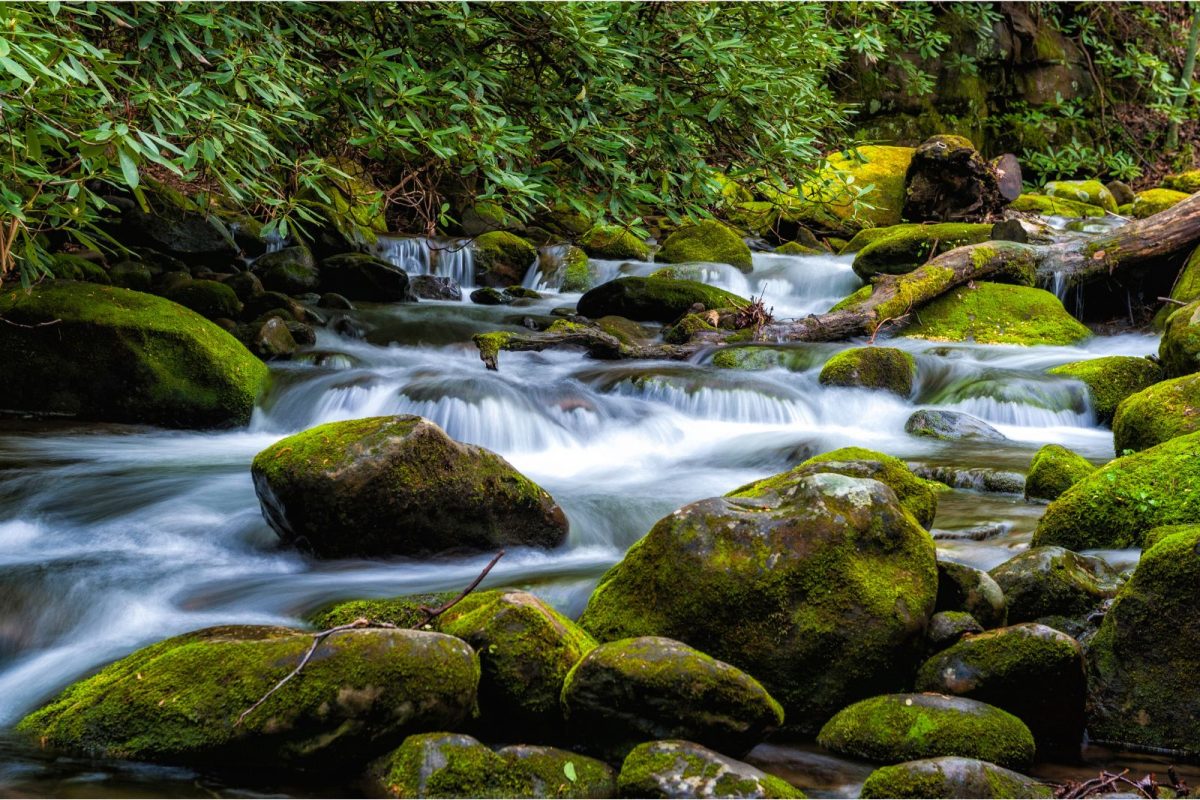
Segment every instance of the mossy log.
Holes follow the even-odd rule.
[[[1001,279],[1030,286],[1062,272],[1070,285],[1086,283],[1182,253],[1200,243],[1200,191],[1167,210],[1089,239],[1037,246],[1005,241],[993,241],[957,248],[936,257],[917,270],[904,275],[878,275],[870,285],[823,314],[768,324],[758,329],[754,340],[766,342],[812,342],[837,341],[859,336],[872,336],[886,325],[903,322],[915,310],[952,289],[976,281]],[[598,359],[655,359],[684,360],[709,347],[746,340],[747,331],[704,331],[685,344],[630,347],[596,330],[580,324],[565,332],[481,334],[475,339],[487,368],[496,369],[498,350],[537,351],[563,346],[581,346]]]

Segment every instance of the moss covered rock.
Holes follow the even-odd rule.
[[[922,227],[921,225],[913,223],[903,223],[884,227],[871,227],[860,230],[838,251],[839,255],[856,254],[868,245],[881,239],[888,238]]]
[[[579,623],[602,641],[641,636],[665,636],[682,641],[752,674],[783,704],[791,728],[810,732],[848,701],[895,686],[922,647],[922,635],[936,596],[936,567],[932,539],[900,504],[892,490],[878,481],[825,472],[777,476],[742,488],[726,496],[692,503],[659,521],[601,580]]]
[[[981,420],[965,413],[934,409],[922,409],[912,413],[905,424],[905,431],[911,435],[942,440],[967,440],[1000,441],[1007,439],[999,431]]]
[[[926,649],[928,653],[935,653],[943,650],[958,641],[966,635],[980,633],[984,630],[981,624],[969,613],[962,611],[938,611],[931,616],[929,625],[926,632]]]
[[[1032,762],[1036,746],[1028,727],[1016,717],[998,708],[975,700],[938,694],[891,694],[863,700],[838,712],[819,732],[818,744],[836,753],[884,763],[891,763],[943,756],[974,758],[1009,767],[1024,767]]]
[[[1116,459],[1075,484],[1050,505],[1039,522],[1033,538],[1033,545],[1059,545],[1077,550],[1139,547],[1144,532],[1161,525],[1200,522],[1200,436],[1199,432],[1181,436],[1137,453]]]
[[[895,348],[881,347],[863,347],[842,351],[826,362],[819,375],[819,382],[824,386],[856,387],[886,390],[906,398],[911,394],[916,377],[916,362],[909,353]]]
[[[203,765],[279,765],[360,764],[396,746],[407,734],[463,724],[473,711],[479,674],[478,662],[470,647],[460,640],[442,634],[405,630],[361,629],[326,636],[300,675],[282,686],[237,725],[240,716],[297,666],[312,644],[312,634],[280,628],[229,626],[193,632],[144,648],[65,690],[60,696],[24,719],[18,727],[45,747],[97,757]]]
[[[289,323],[277,315],[235,327],[232,334],[252,353],[264,361],[289,359],[298,348],[298,343],[289,329]]]
[[[154,282],[155,274],[149,265],[141,261],[127,260],[113,265],[109,273],[111,284],[120,287],[137,291],[149,292]]]
[[[803,794],[784,780],[691,742],[678,740],[646,742],[633,749],[626,758],[618,778],[618,788],[621,797],[656,798],[804,798]]]
[[[1014,771],[981,760],[951,756],[905,762],[876,769],[866,780],[859,796],[863,798],[993,798],[997,799],[1050,798],[1054,796],[1052,788]]]
[[[471,248],[473,252],[477,283],[482,286],[501,288],[516,284],[521,284],[529,267],[537,260],[538,253],[536,247],[528,241],[510,232],[497,230],[481,234],[472,241]]]
[[[919,321],[903,329],[904,336],[940,341],[960,342],[972,341],[984,344],[1066,345],[1075,343],[1091,337],[1090,331],[1068,313],[1052,293],[1032,287],[980,282],[972,288],[964,286],[948,292],[920,309]]]
[[[593,649],[570,671],[562,690],[562,707],[571,728],[592,747],[623,756],[637,743],[651,739],[682,738],[738,755],[746,752],[784,722],[783,710],[758,681],[741,670],[674,640],[660,637],[643,637],[609,642]]]
[[[1030,622],[1053,617],[1081,618],[1097,608],[1106,600],[1114,596],[1120,585],[1119,574],[1099,558],[1085,556],[1056,546],[1034,546],[992,569],[989,573],[1005,593],[1009,623]]]
[[[585,293],[578,302],[578,313],[593,319],[613,315],[637,321],[671,322],[691,310],[692,306],[698,303],[707,309],[731,308],[747,305],[748,301],[724,290],[693,281],[646,277],[624,277],[603,284]]]
[[[1106,423],[1111,421],[1119,403],[1131,395],[1141,391],[1162,379],[1162,368],[1150,359],[1127,356],[1109,356],[1064,364],[1047,370],[1049,374],[1075,379],[1085,384],[1098,419]]]
[[[1118,407],[1113,421],[1114,449],[1117,454],[1144,450],[1183,435],[1200,431],[1200,374],[1193,374],[1155,384],[1123,401]]]
[[[242,303],[231,288],[220,282],[209,280],[196,280],[187,282],[167,292],[166,297],[170,300],[192,310],[209,319],[216,319],[220,318],[231,319],[237,316],[242,310]]]
[[[880,236],[858,250],[852,267],[861,279],[868,280],[878,274],[905,274],[916,269],[935,256],[961,246],[983,242],[990,239],[992,226],[987,224],[949,223],[896,226],[889,235]]]
[[[53,276],[60,279],[82,281],[106,285],[110,285],[112,281],[109,275],[101,265],[92,260],[68,253],[56,253],[53,258],[51,269]]]
[[[1069,488],[1095,471],[1095,467],[1086,459],[1061,445],[1049,444],[1039,449],[1032,460],[1026,479],[1024,495],[1028,499],[1054,500]]]
[[[253,272],[259,276],[265,289],[290,294],[300,294],[316,291],[320,285],[320,275],[311,251],[305,246],[292,246],[262,255],[253,264]]]
[[[1002,589],[987,573],[970,566],[949,561],[938,560],[938,590],[935,609],[939,611],[960,611],[968,613],[984,628],[993,628],[1004,625],[1007,619],[1007,603]]]
[[[494,549],[509,545],[555,547],[565,539],[568,525],[561,510],[546,492],[515,470],[503,458],[487,450],[453,441],[438,426],[420,417],[404,415],[328,423],[281,440],[256,455],[251,472],[265,517],[282,539],[323,557],[410,555],[455,550]]]
[[[567,292],[584,292],[594,287],[597,281],[597,271],[593,268],[585,251],[578,247],[568,246],[563,253],[561,259],[562,277],[560,283],[560,291]]]
[[[799,193],[808,202],[818,206],[851,230],[867,227],[885,227],[900,223],[905,197],[905,177],[915,152],[914,148],[877,145],[869,145],[834,153],[828,156],[828,168],[824,169],[817,178],[804,184]],[[873,187],[859,199],[857,190],[868,186]],[[856,207],[855,198],[862,202]]]
[[[579,244],[589,257],[608,260],[628,260],[645,262],[650,260],[650,248],[645,242],[624,227],[617,225],[597,225],[588,230],[580,239]]]
[[[411,595],[389,598],[341,601],[319,609],[306,619],[315,629],[322,630],[349,624],[359,619],[366,619],[374,623],[386,623],[401,628],[414,628],[428,617],[422,610],[422,606],[434,608],[444,605],[459,595],[458,591]],[[467,603],[474,595],[469,595],[462,602]]]
[[[1083,736],[1086,684],[1083,650],[1074,638],[1044,625],[1024,623],[967,637],[926,661],[919,670],[915,686],[916,690],[968,697],[1004,709],[1022,720],[1034,735],[1039,754],[1078,755]]]
[[[615,797],[617,793],[617,771],[604,762],[568,751],[552,747],[528,745],[511,745],[497,751],[506,761],[511,769],[524,777],[530,789],[522,796],[537,798],[600,798]]]
[[[1200,654],[1200,629],[1196,624],[1200,609],[1200,526],[1191,526],[1162,537],[1144,553],[1126,585],[1118,593],[1089,649],[1093,691],[1089,708],[1089,730],[1093,738],[1155,748],[1169,748],[1193,759],[1200,755],[1200,672],[1196,669]]]
[[[1142,219],[1164,211],[1168,209],[1189,197],[1188,193],[1162,188],[1155,188],[1136,193],[1135,198],[1132,204],[1131,214],[1134,218]]]
[[[1162,184],[1165,188],[1188,193],[1194,193],[1200,190],[1200,169],[1168,175],[1163,179]]]
[[[790,241],[782,244],[775,248],[773,252],[779,255],[795,256],[829,255],[829,251],[821,248],[803,244],[794,241]]]
[[[1174,283],[1169,298],[1184,304],[1190,304],[1200,299],[1200,246],[1191,254],[1180,271]],[[1176,311],[1180,309],[1180,305],[1173,303],[1167,303],[1157,312],[1153,322],[1155,329],[1163,330],[1169,317]]]
[[[145,246],[193,264],[204,264],[210,266],[224,266],[238,254],[239,248],[227,226],[207,209],[181,193],[160,183],[147,181],[144,189],[150,205],[145,208],[135,203],[123,214],[118,236],[123,243]]]
[[[1079,181],[1075,180],[1049,182],[1043,187],[1044,194],[1053,197],[1071,200],[1099,207],[1108,212],[1116,212],[1117,208],[1116,200],[1104,184],[1097,180]]]
[[[27,412],[65,414],[87,419],[201,428],[246,424],[256,401],[267,381],[267,368],[231,335],[184,306],[148,294],[90,283],[58,281],[40,284],[28,291],[13,288],[0,295],[0,314],[15,325],[0,326],[0,343],[8,368],[21,377],[7,388],[4,407]]]
[[[362,253],[345,253],[326,258],[320,263],[320,292],[339,294],[352,301],[393,302],[405,302],[415,299],[411,293],[407,273],[382,259]]]
[[[938,497],[943,490],[937,483],[920,478],[901,460],[883,453],[859,447],[846,447],[814,456],[790,471],[746,486],[733,492],[762,492],[777,488],[784,489],[805,474],[834,473],[857,478],[868,478],[881,482],[894,491],[901,506],[912,515],[922,527],[929,528],[932,524],[937,511]]]
[[[1010,204],[1009,208],[1018,211],[1046,216],[1057,216],[1075,218],[1082,218],[1101,217],[1105,216],[1105,209],[1099,206],[1062,197],[1054,197],[1044,194],[1026,193],[1021,195]]]
[[[1159,348],[1159,356],[1168,377],[1177,377],[1200,371],[1200,301],[1195,301],[1186,306],[1179,308],[1167,317],[1165,329]]]
[[[679,228],[667,237],[655,258],[666,263],[708,262],[729,264],[749,273],[753,267],[749,248],[737,232],[720,222],[713,220],[705,220],[696,224]]]

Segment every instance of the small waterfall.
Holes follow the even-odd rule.
[[[473,288],[475,284],[473,250],[469,239],[457,239],[446,241],[438,241],[431,245],[434,258],[434,267],[433,274],[454,280],[463,289]]]
[[[438,239],[427,237],[400,237],[380,236],[376,248],[376,253],[381,258],[413,275],[434,275],[451,279],[462,289],[474,288],[474,261],[469,239]]]
[[[570,244],[557,244],[539,248],[537,257],[526,273],[522,283],[523,287],[541,292],[559,292],[565,279],[564,263]]]
[[[431,250],[428,239],[422,237],[410,238],[379,237],[377,245],[377,254],[381,258],[411,274],[431,274]]]

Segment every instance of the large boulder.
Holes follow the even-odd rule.
[[[474,261],[476,282],[480,285],[495,288],[501,288],[522,283],[526,273],[538,257],[537,249],[532,243],[513,233],[498,230],[484,233],[473,240],[471,245]]]
[[[1001,441],[1007,439],[1004,435],[990,425],[970,415],[960,412],[932,409],[922,409],[915,412],[905,421],[905,432],[915,436],[949,441],[966,440]]]
[[[451,550],[491,550],[510,545],[553,547],[562,543],[568,530],[564,514],[549,495],[496,454],[479,447],[455,442],[433,423],[416,416],[403,415],[328,423],[283,439],[256,455],[251,472],[265,517],[283,540],[323,557],[367,557],[428,554]]]
[[[865,227],[885,227],[900,223],[905,199],[906,174],[915,152],[914,148],[877,145],[867,145],[830,154],[827,158],[827,167],[814,179],[802,185],[797,193],[802,200],[786,195],[784,200],[797,200],[804,221],[817,229],[834,227],[852,232]],[[872,187],[860,197],[859,189]]]
[[[0,348],[13,375],[20,376],[8,387],[3,403],[6,409],[37,413],[65,414],[86,419],[200,428],[246,424],[268,377],[267,368],[228,333],[194,312],[168,300],[134,291],[90,283],[58,281],[39,284],[28,291],[15,289],[0,295],[0,315],[11,324],[0,325]]]
[[[1032,287],[983,282],[949,291],[921,308],[917,324],[911,324],[902,331],[904,336],[939,341],[959,342],[972,341],[983,344],[1066,345],[1077,343],[1091,336],[1090,331],[1068,313],[1052,293]]]
[[[625,759],[618,777],[618,788],[621,797],[648,798],[804,798],[803,794],[781,778],[767,774],[748,764],[732,759],[692,742],[676,740],[646,742],[633,749]]]
[[[614,260],[650,261],[650,247],[641,239],[622,226],[616,225],[597,225],[588,230],[580,239],[580,246],[588,256],[599,259]]]
[[[748,306],[747,300],[724,290],[694,281],[649,277],[623,277],[603,284],[585,293],[578,302],[579,314],[595,319],[606,316],[618,316],[637,321],[670,322],[687,313],[697,303],[710,310]]]
[[[149,247],[192,264],[202,264],[213,267],[224,267],[239,253],[239,247],[226,224],[179,192],[156,182],[151,190],[146,193],[149,203],[147,209],[134,202],[123,214],[117,238],[124,243]]]
[[[696,224],[679,228],[668,236],[656,256],[656,260],[668,263],[708,262],[729,264],[749,273],[753,267],[749,248],[737,232],[717,220],[705,220]]]
[[[1177,309],[1167,317],[1165,330],[1159,346],[1159,356],[1168,377],[1176,377],[1191,374],[1200,370],[1200,301],[1193,301],[1188,305]]]
[[[1007,603],[1002,589],[986,572],[967,565],[949,561],[938,560],[938,589],[935,611],[959,611],[968,613],[984,628],[993,628],[1004,625],[1007,619]]]
[[[1039,522],[1033,538],[1033,545],[1058,545],[1076,550],[1139,547],[1145,532],[1160,525],[1200,522],[1200,493],[1194,489],[1200,484],[1200,432],[1177,437],[1143,451],[1116,459],[1075,484],[1050,505]]]
[[[997,171],[978,153],[970,140],[957,135],[936,135],[923,142],[916,150],[906,172],[903,217],[910,221],[979,222],[995,215],[1006,205]],[[1017,192],[1020,186],[1019,166],[1013,161]]]
[[[674,640],[658,637],[643,637],[606,643],[590,651],[571,671],[562,690],[562,706],[571,727],[589,746],[623,755],[636,744],[649,739],[682,738],[737,755],[744,754],[784,722],[784,711],[755,678],[736,668]]]
[[[319,270],[319,292],[339,294],[352,301],[395,302],[407,302],[415,299],[411,292],[407,272],[377,257],[361,253],[343,253],[322,259]]]
[[[902,350],[886,347],[865,347],[845,350],[830,358],[823,367],[819,375],[819,383],[826,386],[857,387],[889,391],[902,397],[908,397],[912,392],[916,376],[916,365],[912,355]]]
[[[1155,329],[1160,330],[1164,329],[1167,321],[1174,312],[1180,309],[1181,304],[1190,304],[1200,299],[1200,247],[1197,247],[1190,255],[1178,274],[1170,292],[1169,299],[1179,302],[1175,303],[1165,303],[1155,316],[1153,323]]]
[[[1145,389],[1163,379],[1162,368],[1148,358],[1125,356],[1109,356],[1064,364],[1047,370],[1049,374],[1078,380],[1086,386],[1095,412],[1099,421],[1103,423],[1111,422],[1117,407],[1124,399]]]
[[[1191,526],[1162,537],[1144,553],[1126,585],[1119,592],[1091,644],[1089,652],[1092,681],[1088,728],[1093,738],[1155,749],[1169,749],[1194,759],[1200,752],[1200,634],[1196,621],[1200,613],[1200,526]]]
[[[165,293],[166,298],[196,312],[209,319],[233,319],[242,311],[243,305],[232,288],[220,282],[209,280],[195,280],[183,283]]]
[[[1050,546],[1035,546],[994,567],[989,573],[1005,593],[1009,623],[1028,622],[1062,617],[1070,619],[1081,618],[1101,606],[1105,600],[1114,596],[1120,585],[1120,575],[1101,559]]]
[[[1022,720],[1033,733],[1039,753],[1043,755],[1054,753],[1077,756],[1083,737],[1086,684],[1083,650],[1077,641],[1069,635],[1040,624],[1024,623],[967,637],[927,660],[918,673],[915,688],[920,691],[962,696],[988,703],[1009,712]]]
[[[825,724],[817,738],[819,744],[835,753],[885,763],[892,763],[943,756],[956,756],[979,759],[1007,767],[1023,768],[1032,762],[1036,744],[1027,726],[1012,714],[985,703],[965,698],[938,694],[892,694],[862,700],[840,711]]]
[[[1116,201],[1111,192],[1099,180],[1061,180],[1047,183],[1043,188],[1044,195],[1071,200],[1099,207],[1105,211],[1115,213],[1117,209]]]
[[[860,798],[996,798],[1050,798],[1055,795],[1051,787],[1014,771],[980,760],[950,756],[912,761],[881,767],[873,772],[864,783],[860,794]]]
[[[881,235],[858,250],[853,263],[854,272],[865,281],[879,274],[905,274],[913,271],[934,257],[957,247],[988,241],[991,237],[992,226],[987,224],[943,223],[928,225],[901,225],[884,231],[895,231],[888,235]]]
[[[1060,445],[1048,444],[1039,449],[1033,457],[1026,478],[1024,493],[1026,499],[1053,501],[1068,489],[1091,474],[1096,469],[1087,459]]]
[[[1115,453],[1119,455],[1146,449],[1183,435],[1200,431],[1200,374],[1192,374],[1155,384],[1125,399],[1117,408],[1112,424]]]
[[[804,471],[770,478],[723,496],[690,504],[659,521],[601,580],[579,622],[602,642],[645,635],[675,638],[742,669],[757,678],[785,708],[790,728],[811,732],[846,702],[897,686],[920,651],[924,630],[936,596],[936,565],[932,538],[901,505],[891,488],[875,480]]]
[[[437,633],[394,629],[358,629],[325,636],[299,676],[281,686],[250,713],[241,716],[298,666],[314,641],[311,633],[279,628],[228,626],[192,632],[144,648],[70,687],[50,703],[26,717],[18,727],[44,747],[97,757],[201,765],[250,767],[360,764],[393,748],[411,733],[457,726],[468,720],[474,707],[479,673],[478,659],[466,642]]]

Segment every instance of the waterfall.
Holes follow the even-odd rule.
[[[376,255],[412,275],[434,275],[451,279],[461,288],[466,289],[475,287],[473,251],[469,239],[439,239],[428,237],[402,237],[380,236],[376,246]]]

